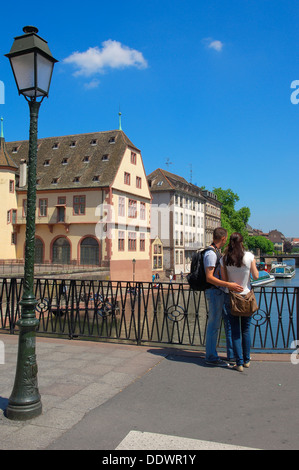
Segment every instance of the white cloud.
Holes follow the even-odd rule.
[[[74,75],[90,76],[99,73],[103,73],[108,68],[117,69],[129,67],[146,68],[147,66],[147,62],[144,58],[141,52],[123,45],[120,42],[112,40],[103,41],[101,48],[97,47],[91,47],[84,52],[75,52],[65,59],[64,60],[65,63],[74,65],[77,69]]]
[[[208,47],[213,49],[219,52],[221,51],[223,47],[223,43],[222,42],[218,40],[215,40],[211,42]]]
[[[219,40],[214,40],[210,38],[207,38],[203,40],[207,47],[214,50],[218,52],[221,52],[224,46],[224,43]]]
[[[89,82],[84,84],[84,87],[87,89],[93,89],[98,87],[100,83],[100,81],[96,79],[94,79]]]

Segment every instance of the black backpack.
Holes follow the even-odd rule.
[[[217,260],[215,270],[218,266],[220,262],[220,257],[216,251],[212,247],[208,247],[208,248],[194,253],[192,257],[191,267],[190,272],[187,276],[187,280],[191,289],[197,291],[203,291],[212,287],[212,285],[207,282],[206,279],[205,269],[203,259],[204,254],[209,250],[213,250],[217,256]]]

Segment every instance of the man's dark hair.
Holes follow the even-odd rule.
[[[222,239],[223,237],[227,237],[227,230],[221,227],[218,227],[214,229],[213,234],[213,239],[214,241],[218,241]]]

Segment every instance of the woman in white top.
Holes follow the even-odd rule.
[[[222,279],[226,281],[235,282],[242,286],[244,290],[239,294],[244,295],[251,291],[250,273],[254,279],[258,279],[259,275],[253,254],[245,251],[243,244],[243,236],[236,232],[231,235],[229,243],[224,256],[221,260],[221,267]],[[230,312],[229,306],[226,306],[228,311],[229,319],[231,325],[233,346],[236,359],[236,364],[235,369],[239,371],[243,371],[243,367],[249,367],[250,363],[250,356],[251,338],[250,333],[251,317],[243,317],[233,316]]]

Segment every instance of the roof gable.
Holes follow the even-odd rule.
[[[5,141],[3,137],[0,137],[0,168],[4,168],[11,169],[15,171],[18,169],[18,166],[10,156],[6,148],[6,146]]]
[[[138,150],[123,132],[115,129],[115,131],[99,132],[38,139],[37,166],[37,171],[38,189],[48,190],[53,189],[67,189],[101,187],[107,187],[111,185],[113,181],[125,151],[127,147]],[[7,147],[11,152],[13,148],[18,148],[15,158],[18,163],[22,160],[28,160],[29,145],[28,141],[20,141],[7,143]]]

